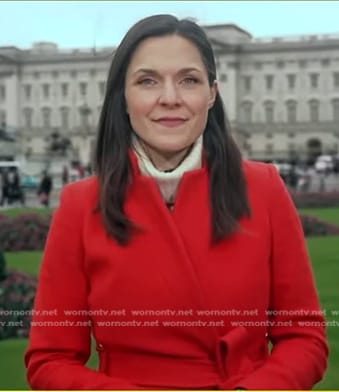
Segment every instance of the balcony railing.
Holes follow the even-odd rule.
[[[28,137],[49,137],[53,133],[57,132],[61,135],[70,137],[73,136],[80,136],[89,135],[87,136],[95,135],[97,131],[97,128],[92,126],[82,127],[78,126],[71,128],[67,129],[60,127],[52,127],[48,128],[40,127],[35,127],[29,128],[23,127],[18,129],[21,135],[24,135]]]

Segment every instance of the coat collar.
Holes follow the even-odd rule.
[[[131,147],[128,152],[129,160],[131,165],[133,178],[135,181],[139,176],[144,177],[140,169],[139,165],[138,158],[135,152]],[[191,175],[189,174],[197,174],[200,172],[201,174],[205,173],[208,168],[207,157],[206,152],[203,148],[202,157],[202,164],[201,168],[195,169],[191,171],[184,173],[185,178],[186,177]]]

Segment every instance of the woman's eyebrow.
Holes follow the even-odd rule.
[[[180,69],[178,73],[179,74],[183,74],[191,72],[197,72],[201,73],[202,71],[201,69],[194,67],[185,67],[187,68]]]
[[[158,72],[152,69],[148,68],[141,68],[137,69],[135,72],[134,71],[132,75],[136,75],[140,73],[144,74],[157,75],[158,75]]]
[[[135,71],[134,71],[132,75],[144,74],[151,75],[157,75],[161,74],[157,71],[153,69],[149,68],[140,68]],[[191,72],[197,72],[201,73],[202,71],[201,69],[194,67],[184,67],[186,68],[178,69],[180,70],[176,73],[179,74],[179,75]]]

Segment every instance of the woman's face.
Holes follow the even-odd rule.
[[[125,87],[125,97],[129,116],[132,127],[138,136],[150,147],[159,153],[174,153],[188,148],[205,130],[209,109],[213,106],[216,94],[216,85],[209,86],[207,71],[198,50],[193,43],[186,39],[177,35],[170,35],[166,36],[149,38],[141,42],[132,56],[130,63],[127,69]]]

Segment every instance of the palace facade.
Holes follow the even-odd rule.
[[[248,32],[233,24],[204,26],[213,46],[217,61],[219,87],[234,136],[245,155],[250,158],[265,160],[298,158],[306,160],[320,153],[338,153],[339,145],[339,34],[292,36],[269,38],[255,38]],[[89,161],[95,138],[97,124],[105,91],[105,84],[111,59],[114,54],[114,47],[65,50],[53,43],[41,42],[28,49],[12,47],[0,47],[0,125],[16,135],[19,152],[29,158],[45,154],[52,141],[70,141],[73,157],[86,165]],[[9,152],[1,142],[0,157]]]

